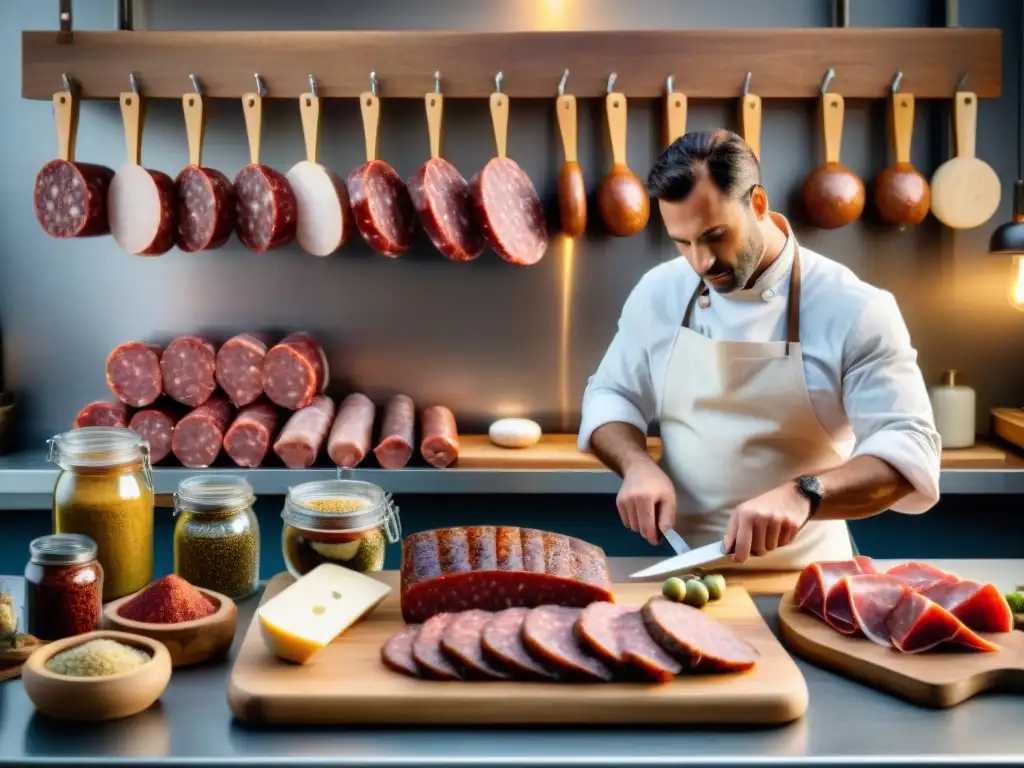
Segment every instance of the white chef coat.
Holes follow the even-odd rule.
[[[802,286],[800,336],[803,347],[804,374],[812,409],[824,431],[839,445],[843,456],[873,455],[889,463],[913,485],[913,492],[892,506],[895,511],[914,514],[926,512],[938,501],[941,447],[927,390],[903,319],[893,295],[859,280],[849,268],[801,246]],[[578,448],[589,452],[591,434],[603,424],[619,421],[632,424],[645,433],[661,409],[669,357],[688,302],[701,279],[682,256],[649,270],[627,298],[615,336],[584,394]],[[779,256],[751,287],[724,295],[710,291],[710,304],[694,309],[690,328],[713,340],[763,342],[786,339],[786,310],[794,248],[790,237]]]

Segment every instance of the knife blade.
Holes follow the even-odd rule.
[[[661,575],[699,566],[719,559],[728,555],[723,540],[705,545],[668,559],[630,575],[630,578],[643,578]]]
[[[668,529],[663,534],[665,538],[671,546],[678,556],[690,551],[692,549],[679,534],[673,529]]]

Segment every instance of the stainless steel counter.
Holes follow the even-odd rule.
[[[799,764],[803,765],[1024,764],[1024,738],[1021,734],[1021,696],[986,693],[949,710],[926,710],[798,660],[811,694],[807,716],[785,727],[760,729],[626,730],[386,730],[323,728],[253,730],[233,720],[226,702],[227,663],[177,671],[160,702],[147,712],[121,722],[84,726],[56,723],[35,715],[19,680],[0,684],[0,763],[44,765],[102,764],[161,765],[534,765],[710,765]],[[1003,587],[1021,578],[1024,562],[992,561],[959,561],[961,574],[988,579]],[[758,606],[775,631],[778,597],[759,597]],[[237,645],[256,605],[256,597],[241,606]],[[617,563],[616,571],[637,563]]]

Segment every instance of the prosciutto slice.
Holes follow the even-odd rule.
[[[901,579],[916,591],[922,591],[944,582],[956,582],[960,580],[954,575],[947,573],[928,564],[914,561],[910,561],[888,569],[886,573]]]
[[[893,645],[899,650],[908,653],[918,653],[946,643],[952,643],[974,650],[990,652],[999,650],[998,646],[977,635],[952,614],[919,592],[908,590],[888,618],[887,623],[889,635]]]
[[[926,597],[933,601],[964,623],[968,628],[981,632],[1010,632],[1014,624],[1012,612],[1005,598],[995,585],[966,579],[957,581],[941,581],[919,591]]]
[[[823,561],[812,563],[805,567],[798,578],[795,590],[795,598],[799,608],[815,615],[832,625],[828,618],[826,601],[831,591],[841,580],[844,576],[865,573],[875,573],[877,570],[869,557],[859,556],[851,560],[841,561]],[[836,606],[837,616],[835,628],[844,633],[852,633],[855,629],[846,629],[852,622],[842,614],[842,601],[837,599]]]
[[[847,576],[842,579],[843,591],[847,596],[852,621],[856,629],[873,642],[885,646],[892,646],[888,625],[889,616],[911,589],[907,584],[897,577],[878,573]]]

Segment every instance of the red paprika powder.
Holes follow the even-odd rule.
[[[53,641],[93,631],[98,628],[101,618],[102,605],[103,571],[97,559],[97,544],[88,536],[77,534],[55,534],[34,539],[30,545],[30,560],[25,569],[26,589],[26,620],[28,633],[44,640]]]
[[[175,575],[171,574],[151,584],[134,597],[124,603],[117,611],[120,616],[129,620],[146,623],[168,624],[185,622],[204,618],[214,613],[216,609],[213,603],[197,589],[186,581]]]

